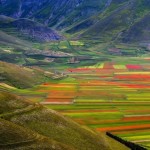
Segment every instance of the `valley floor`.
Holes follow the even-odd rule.
[[[150,65],[146,64],[133,64],[121,63],[123,64],[108,62],[103,63],[99,63],[93,66],[84,67],[75,69],[73,68],[66,69],[65,72],[68,76],[68,77],[62,80],[55,82],[48,82],[33,88],[34,89],[20,90],[12,90],[15,92],[35,102],[39,102],[47,107],[58,111],[82,125],[87,126],[99,132],[104,132],[104,133],[108,131],[126,140],[131,141],[140,145],[148,149],[150,149],[150,93]]]

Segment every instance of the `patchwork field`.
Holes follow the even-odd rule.
[[[149,149],[150,149],[150,94],[150,65],[146,64],[141,65],[137,64],[124,64],[105,62],[107,63],[99,63],[93,66],[82,67],[76,68],[70,68],[64,71],[69,76],[66,79],[55,82],[51,82],[45,83],[33,89],[28,91],[24,94],[28,93],[29,99],[36,99],[49,108],[56,110],[71,118],[82,125],[87,126],[95,130],[103,132],[109,131],[123,138],[123,139],[137,143]],[[19,94],[23,94],[21,90]]]

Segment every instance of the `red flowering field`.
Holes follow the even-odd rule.
[[[121,80],[128,80],[126,81],[133,80],[137,80],[138,81],[145,80],[147,80],[145,81],[150,80],[150,74],[146,75],[147,74],[130,74],[126,75],[115,75],[115,78]]]
[[[130,64],[126,65],[127,68],[131,70],[142,70],[144,68],[140,65],[135,65]]]
[[[126,126],[112,127],[98,128],[96,129],[99,131],[123,131],[128,130],[126,131],[131,130],[144,129],[149,129],[150,128],[150,124],[145,124],[143,125],[132,125]]]

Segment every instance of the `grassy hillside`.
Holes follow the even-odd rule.
[[[112,1],[110,5],[107,9],[101,13],[97,14],[86,20],[72,27],[66,31],[67,33],[72,34],[77,33],[77,31],[81,38],[92,39],[99,39],[104,42],[109,41],[129,42],[135,42],[143,40],[147,40],[149,41],[146,30],[149,32],[148,15],[146,14],[150,13],[149,4],[148,0],[131,0],[127,1],[123,0],[118,0],[120,1]],[[134,34],[138,32],[138,36]],[[142,24],[145,23],[145,25]],[[131,35],[132,37],[129,36]],[[146,29],[145,28],[146,25]]]
[[[60,30],[64,29],[70,26],[73,26],[79,22],[80,22],[101,11],[104,9],[107,1],[105,0],[100,0],[102,1],[96,0],[86,0],[81,3],[81,5],[77,6],[72,12],[59,23],[58,24],[57,26],[56,24],[56,28]]]
[[[79,32],[79,33],[88,30],[97,24],[101,21],[102,21],[102,19],[109,17],[110,14],[112,16],[113,11],[115,12],[119,8],[120,11],[122,9],[118,7],[125,5],[124,4],[128,1],[123,0],[119,1],[119,0],[118,1],[114,1],[112,0],[109,6],[102,12],[96,14],[85,20],[81,20],[83,21],[79,23],[65,31],[68,33],[74,33]],[[108,19],[108,21],[112,21],[110,20]]]
[[[29,49],[31,45],[31,44],[28,43],[30,42],[24,41],[18,38],[11,35],[9,35],[6,33],[0,30],[0,43],[4,45],[10,45],[12,47],[20,47],[21,49],[21,46],[23,50],[24,48],[22,47],[25,47]]]
[[[25,51],[32,50],[33,48],[32,43],[23,39],[19,37],[17,37],[17,33],[16,32],[10,33],[10,31],[9,30],[5,31],[0,29],[0,60],[14,63],[23,64],[25,60],[24,59],[22,53],[25,53]]]
[[[25,128],[15,124],[9,121],[3,120],[5,119],[0,119],[1,124],[0,125],[0,145],[1,149],[9,150],[11,149],[24,150],[28,150],[32,149],[41,150],[41,149],[45,150],[47,149],[52,150],[56,149],[61,150],[76,150],[72,148],[60,143],[38,134],[37,133]]]
[[[0,61],[0,81],[9,85],[19,88],[28,88],[33,86],[42,82],[44,82],[51,79],[52,73],[48,72],[44,72],[43,70],[35,68],[32,69],[30,68],[23,67],[16,65],[8,63],[7,63]]]
[[[104,135],[98,134],[90,130],[80,126],[69,119],[64,117],[58,113],[52,110],[46,108],[41,105],[32,103],[19,97],[6,92],[0,92],[0,108],[1,112],[0,112],[1,122],[0,129],[2,134],[5,130],[5,135],[0,136],[0,145],[4,145],[4,148],[14,146],[19,149],[26,149],[33,148],[38,149],[42,148],[46,149],[50,145],[49,149],[72,150],[97,150],[101,149],[106,150],[112,150],[110,140],[108,142]],[[126,150],[127,148],[119,144],[120,150]]]
[[[126,43],[128,42],[132,43],[133,42],[137,42],[139,41],[145,43],[149,43],[150,39],[149,35],[150,29],[149,24],[150,26],[150,13],[143,18],[138,21],[126,31],[122,34],[121,40]]]

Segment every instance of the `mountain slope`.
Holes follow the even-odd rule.
[[[0,30],[0,43],[4,45],[10,45],[12,47],[20,47],[25,50],[26,49],[30,49],[31,48],[31,44],[28,42],[20,39],[14,36],[7,34],[7,33]]]
[[[97,26],[101,24],[103,24],[101,28],[100,26],[98,29],[98,34],[102,28],[107,24],[109,23],[109,24],[114,20],[111,20],[113,16],[118,14],[123,8],[121,8],[119,7],[123,5],[127,2],[124,0],[118,0],[116,4],[116,1],[115,0],[111,0],[110,3],[110,5],[101,13],[99,13],[85,20],[84,20],[80,23],[66,31],[68,33],[73,33],[81,31],[85,29],[85,35],[86,33],[86,29],[88,34],[88,31],[93,29],[93,31],[95,27],[95,33],[92,34],[96,34],[96,27],[94,26]],[[104,26],[104,24],[103,22],[106,22]],[[108,22],[110,21],[110,23]]]
[[[1,141],[3,136],[0,136],[0,145],[5,144],[7,148],[8,143],[16,143],[17,137],[20,143],[24,140],[25,141],[32,140],[36,138],[33,142],[26,145],[26,142],[22,145],[25,150],[30,148],[30,144],[34,144],[35,149],[46,148],[49,144],[54,143],[47,149],[68,150],[66,149],[73,150],[101,150],[99,149],[106,150],[112,150],[111,146],[103,136],[83,127],[80,126],[69,119],[64,117],[56,112],[48,109],[39,104],[35,104],[23,99],[19,97],[6,92],[0,92],[0,117],[6,120],[1,119],[2,123],[0,126],[1,128],[1,132],[5,131],[6,133],[5,140]],[[120,150],[128,150],[120,144]],[[20,144],[15,148],[20,148]],[[16,137],[13,140],[12,136]],[[40,145],[37,147],[37,143]],[[41,141],[38,143],[39,139]],[[43,146],[44,142],[46,144]]]
[[[149,37],[150,33],[150,12],[149,14],[144,16],[144,18],[143,18],[137,22],[127,30],[124,32],[123,33],[121,37],[122,38],[121,40],[126,43],[126,42],[130,42],[130,43],[134,42],[138,42],[138,41],[146,43],[144,42],[148,42],[149,44],[150,40],[150,35]]]
[[[1,15],[0,18],[0,29],[4,31],[8,34],[10,34],[15,33],[12,35],[17,36],[18,34],[19,38],[27,37],[25,38],[27,39],[33,39],[42,42],[47,42],[57,40],[59,40],[63,38],[55,31],[37,22],[33,21],[29,19],[17,19],[17,20]]]
[[[127,1],[123,0],[116,0],[118,1],[113,0],[110,5],[105,11],[94,16],[74,26],[66,31],[67,33],[72,34],[79,32],[79,34],[81,38],[94,39],[101,39],[102,41],[121,40],[120,42],[124,42],[128,40],[124,40],[130,38],[130,43],[131,42],[137,41],[136,40],[132,40],[136,37],[134,36],[131,40],[130,35],[130,34],[137,33],[140,38],[136,38],[137,40],[138,41],[142,39],[143,40],[149,40],[146,32],[144,32],[145,28],[146,27],[142,24],[147,20],[145,24],[147,29],[147,32],[150,26],[148,22],[148,15],[146,14],[150,13],[150,4],[148,0],[131,0]],[[137,26],[139,26],[140,29],[137,29]]]
[[[79,38],[94,39],[99,39],[105,42],[111,41],[124,42],[124,43],[129,42],[138,42],[141,40],[145,41],[149,41],[148,34],[149,30],[149,26],[150,26],[148,22],[149,18],[148,14],[150,13],[150,5],[149,0],[101,0],[103,1],[95,0],[50,0],[45,0],[41,1],[41,0],[36,1],[22,0],[23,1],[15,0],[2,0],[0,8],[0,13],[5,15],[17,18],[30,18],[55,28],[56,29],[65,32],[73,37],[78,36]],[[35,34],[38,37],[42,35],[44,36],[45,32],[36,34],[36,31],[32,32],[33,26],[32,28],[31,23],[35,25],[35,29],[39,29],[35,23],[35,22],[23,19],[18,20],[14,21],[13,26],[17,27],[23,34],[25,30],[25,33],[33,37],[35,32]],[[136,38],[135,32],[138,32],[138,36],[142,38]],[[146,32],[143,24],[146,20]],[[56,39],[60,39],[52,35],[51,38],[55,37]],[[140,26],[139,29],[137,29],[137,26]],[[27,27],[25,29],[23,24]]]
[[[65,27],[72,24],[82,20],[83,19],[87,18],[92,15],[103,9],[109,0],[100,0],[102,1],[96,0],[69,0],[32,0],[34,1],[26,0],[21,0],[23,1],[17,0],[4,0],[1,2],[0,13],[5,15],[17,18],[32,18],[41,22],[50,25],[48,26],[52,26],[56,25],[60,27],[59,28]]]

